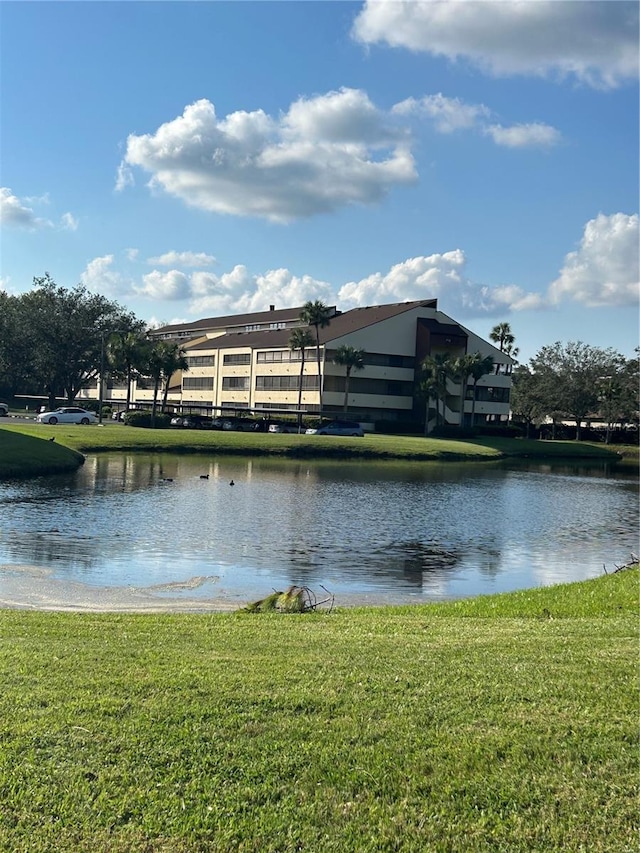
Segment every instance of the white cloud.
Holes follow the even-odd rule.
[[[414,183],[417,177],[414,161],[405,138],[369,100],[363,92],[350,88],[310,99],[300,99],[276,120],[261,111],[233,113],[220,121],[212,103],[204,99],[186,107],[182,115],[162,125],[155,133],[129,136],[121,171],[138,166],[151,174],[150,186],[161,188],[192,206],[213,212],[258,217],[281,222],[331,211],[355,203],[369,204],[382,200],[394,187]]]
[[[368,0],[354,22],[352,36],[364,44],[382,43],[456,60],[465,59],[482,70],[495,75],[554,75],[562,79],[569,76],[594,87],[611,88],[638,76],[638,6],[636,2],[610,2],[606,0],[529,0],[525,2],[510,2],[506,0],[475,2],[399,0]]]
[[[132,281],[113,267],[115,259],[113,253],[104,256],[98,257],[89,262],[81,276],[82,283],[91,291],[112,297],[121,296],[132,292]]]
[[[125,255],[129,261],[136,261],[139,255],[139,249],[135,248],[127,248],[125,251]]]
[[[181,300],[190,297],[190,288],[188,276],[177,270],[171,270],[164,272],[155,270],[150,273],[143,276],[143,286],[136,289],[138,293],[155,299],[168,300]]]
[[[30,201],[20,199],[7,187],[0,187],[0,223],[4,225],[22,227],[29,229],[36,229],[46,227],[51,227],[52,223],[48,220],[37,217],[32,208],[27,205]]]
[[[519,124],[508,127],[504,127],[500,125],[489,125],[484,132],[492,137],[495,143],[502,146],[513,148],[536,147],[544,147],[548,148],[558,144],[561,140],[561,134],[554,127],[541,123],[533,123],[529,124]]]
[[[428,117],[433,120],[436,127],[441,133],[448,133],[462,129],[470,129],[477,125],[478,121],[490,115],[490,110],[482,104],[466,104],[457,98],[449,98],[439,93],[435,95],[428,95],[418,99],[411,97],[397,104],[392,108],[392,112],[401,115],[415,114]]]
[[[172,250],[155,257],[149,258],[147,262],[151,264],[163,266],[209,267],[215,264],[217,259],[213,256],[202,252],[198,253],[192,252],[179,252]]]
[[[78,228],[78,222],[77,218],[73,216],[69,211],[62,216],[61,221],[61,226],[63,230],[76,231]]]
[[[135,182],[132,170],[127,165],[124,161],[119,164],[117,171],[115,187],[116,192],[120,192],[129,186],[133,186]]]
[[[455,131],[477,129],[493,139],[496,144],[513,148],[534,147],[550,147],[560,142],[562,137],[559,131],[549,125],[541,123],[521,124],[505,127],[498,124],[487,124],[492,113],[490,109],[482,104],[472,104],[466,103],[457,98],[450,98],[439,93],[435,95],[427,95],[418,99],[411,97],[393,106],[392,113],[396,115],[408,116],[415,115],[432,121],[437,131],[441,133],[451,133]]]
[[[559,276],[549,287],[549,297],[555,304],[567,298],[591,307],[622,305],[637,305],[640,289],[639,257],[638,252],[640,232],[638,215],[617,213],[609,216],[601,214],[587,223],[578,249],[566,255],[564,265]]]
[[[219,277],[209,273],[194,273],[192,277],[192,291],[195,297],[190,307],[195,314],[202,316],[209,313],[230,314],[268,310],[270,305],[285,307],[300,305],[309,300],[320,299],[330,304],[335,304],[335,296],[331,285],[307,275],[299,277],[294,275],[287,269],[271,270],[262,275],[251,275],[244,265],[237,265],[232,271]]]
[[[341,287],[338,293],[340,307],[347,308],[384,303],[437,298],[441,309],[456,316],[472,316],[527,308],[542,307],[542,299],[536,294],[528,293],[515,285],[492,287],[472,282],[465,274],[466,257],[462,250],[457,249],[446,253],[414,257],[395,265],[386,273],[375,273],[357,282],[350,282]]]

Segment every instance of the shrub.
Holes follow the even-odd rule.
[[[422,434],[424,430],[424,424],[414,420],[379,420],[375,422],[375,433],[395,435],[402,434]]]

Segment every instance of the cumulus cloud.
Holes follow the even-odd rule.
[[[638,215],[618,213],[609,216],[601,214],[587,223],[578,249],[566,255],[564,265],[559,276],[549,287],[549,298],[556,303],[566,299],[571,299],[590,307],[637,304],[640,291],[640,279],[638,250],[640,233]]]
[[[141,294],[155,299],[168,300],[180,300],[189,298],[190,294],[190,290],[189,277],[182,272],[177,270],[171,270],[163,272],[156,270],[143,276],[143,286],[136,288],[137,292]]]
[[[320,299],[330,304],[335,304],[335,295],[331,285],[307,275],[296,276],[286,269],[272,270],[260,275],[251,275],[244,265],[238,265],[230,272],[218,277],[209,273],[194,273],[192,277],[192,288],[195,297],[190,308],[201,316],[208,313],[230,314],[268,310],[270,305],[285,307],[300,305],[309,300]]]
[[[504,127],[500,125],[489,125],[484,132],[493,138],[494,142],[499,145],[512,148],[537,147],[544,147],[549,148],[558,144],[561,140],[561,134],[554,128],[543,123],[533,123],[529,124],[519,124],[508,127]]]
[[[365,44],[381,43],[446,57],[453,61],[464,59],[485,72],[495,75],[523,74],[541,76],[572,77],[587,85],[600,88],[611,88],[638,77],[638,4],[632,0],[613,2],[606,0],[536,0],[532,2],[512,2],[505,0],[475,2],[400,0],[367,0],[354,22],[352,33],[355,39]]]
[[[337,294],[340,307],[349,308],[373,304],[439,298],[439,306],[448,312],[464,316],[491,314],[501,311],[515,311],[543,306],[543,300],[536,294],[527,292],[515,285],[491,287],[473,282],[465,275],[466,258],[463,250],[457,249],[446,253],[414,257],[395,265],[386,273],[375,273],[357,282],[350,282],[342,286]]]
[[[91,291],[112,297],[118,297],[132,292],[133,284],[131,280],[115,268],[115,258],[113,253],[92,259],[88,264],[81,276],[81,282]]]
[[[343,88],[339,91],[295,102],[286,113],[275,119],[261,111],[235,112],[220,120],[212,103],[204,98],[186,107],[182,115],[162,125],[153,133],[129,136],[118,178],[120,189],[127,184],[122,176],[137,167],[151,174],[150,187],[159,187],[193,207],[220,213],[259,217],[282,222],[332,211],[353,203],[372,204],[382,199],[395,187],[414,183],[417,176],[407,137],[388,116],[373,105],[363,91]]]
[[[37,217],[33,209],[28,206],[29,200],[22,200],[15,195],[9,187],[0,187],[0,223],[4,225],[19,227],[30,229],[36,229],[46,227],[51,227],[52,223],[48,220]]]
[[[202,252],[198,253],[186,251],[187,252],[180,252],[172,250],[155,257],[149,258],[147,262],[151,264],[163,266],[207,267],[216,264],[216,257]]]

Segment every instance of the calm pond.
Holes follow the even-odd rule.
[[[307,586],[323,597],[323,586],[335,596],[336,606],[352,603],[415,603],[517,589],[593,577],[624,563],[638,550],[638,478],[612,475],[604,465],[469,463],[302,462],[170,455],[109,454],[90,457],[76,474],[0,484],[0,606],[194,610],[234,608],[292,584]]]

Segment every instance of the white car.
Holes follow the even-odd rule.
[[[98,423],[98,419],[94,413],[78,407],[61,407],[53,411],[40,413],[37,417],[37,422],[53,425],[58,423],[65,424],[80,424],[85,425]]]

